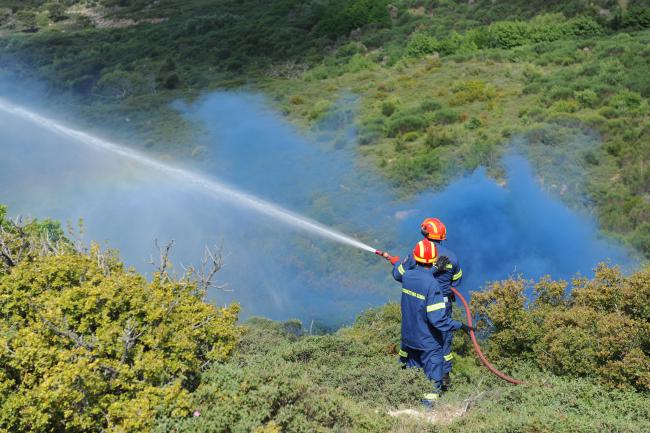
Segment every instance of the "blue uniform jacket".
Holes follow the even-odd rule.
[[[448,257],[451,263],[444,271],[436,274],[436,278],[441,287],[442,292],[445,296],[449,296],[452,294],[450,287],[459,288],[462,281],[462,271],[459,260],[456,254],[439,242],[435,242],[438,252],[438,256],[444,256]],[[414,269],[417,263],[410,253],[402,263],[404,271],[410,269]]]
[[[445,298],[436,279],[433,275],[432,270],[419,266],[406,270],[402,274],[403,264],[398,262],[393,269],[393,277],[402,283],[401,307],[402,311],[402,345],[408,348],[424,350],[441,348],[443,342],[442,333],[453,331],[461,328],[461,323],[452,319],[446,312],[449,302],[445,302]]]

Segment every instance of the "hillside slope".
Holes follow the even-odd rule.
[[[650,8],[647,1],[460,2],[448,1],[338,1],[168,1],[4,2],[0,22],[4,36],[0,41],[0,68],[6,81],[45,80],[51,90],[73,96],[83,109],[83,120],[158,152],[194,156],[200,149],[193,140],[199,134],[168,104],[175,99],[193,98],[210,89],[232,87],[262,90],[296,123],[306,125],[317,121],[343,93],[359,94],[359,138],[362,153],[406,194],[441,185],[468,170],[486,164],[498,178],[502,153],[513,146],[532,157],[545,184],[572,205],[597,214],[602,227],[650,258],[650,147],[648,112],[650,53]]]

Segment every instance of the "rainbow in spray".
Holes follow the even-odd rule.
[[[0,109],[12,115],[22,118],[54,133],[71,138],[87,146],[116,155],[173,177],[188,184],[196,186],[205,192],[220,198],[227,199],[233,204],[247,208],[271,217],[278,221],[336,242],[374,253],[375,249],[362,242],[307,218],[279,206],[238,190],[233,187],[209,177],[161,162],[127,147],[92,135],[82,131],[74,129],[22,107],[18,106],[0,98]]]

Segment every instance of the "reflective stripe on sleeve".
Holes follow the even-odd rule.
[[[398,354],[399,354],[400,357],[404,357],[404,358],[408,357],[408,353],[407,352],[403,350],[399,350]]]
[[[441,394],[435,393],[429,393],[427,394],[426,394],[422,397],[426,400],[434,400],[439,399],[440,395]]]
[[[409,290],[407,289],[402,289],[402,292],[406,294],[417,298],[423,300],[427,299],[426,298],[425,296]]]
[[[444,355],[444,360],[446,361],[450,361],[454,358],[453,353],[449,353],[451,354]]]
[[[404,275],[405,271],[405,270],[402,264],[401,263],[397,269],[400,274],[400,275]]]
[[[446,306],[447,305],[443,302],[442,302],[434,304],[430,305],[429,304],[426,308],[427,312],[432,312],[437,310],[444,309]]]
[[[459,272],[453,275],[453,280],[457,280],[461,278],[462,276],[462,270],[459,270]]]

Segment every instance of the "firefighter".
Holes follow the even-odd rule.
[[[438,253],[439,260],[434,266],[434,273],[441,287],[444,296],[446,300],[450,300],[446,313],[451,317],[453,310],[453,304],[455,297],[450,287],[458,289],[462,280],[462,270],[457,255],[441,243],[446,240],[446,227],[438,218],[427,218],[420,224],[422,236],[435,243]],[[443,389],[449,388],[451,384],[450,373],[452,369],[452,365],[453,355],[451,350],[453,341],[453,332],[449,332],[444,335],[444,372]],[[416,263],[412,256],[408,256],[403,263],[403,269],[409,269],[414,267]],[[400,359],[403,361],[402,355],[406,352],[400,351]]]
[[[384,256],[393,264],[393,277],[402,284],[401,308],[402,312],[402,326],[401,330],[402,346],[401,351],[406,359],[406,366],[422,368],[433,384],[432,392],[425,394],[422,402],[428,407],[441,396],[443,382],[444,344],[444,334],[460,329],[469,331],[470,327],[460,322],[453,320],[447,313],[449,301],[444,295],[440,285],[434,276],[433,271],[434,264],[438,258],[436,244],[426,239],[417,243],[411,255],[416,264],[407,270],[397,257]]]

